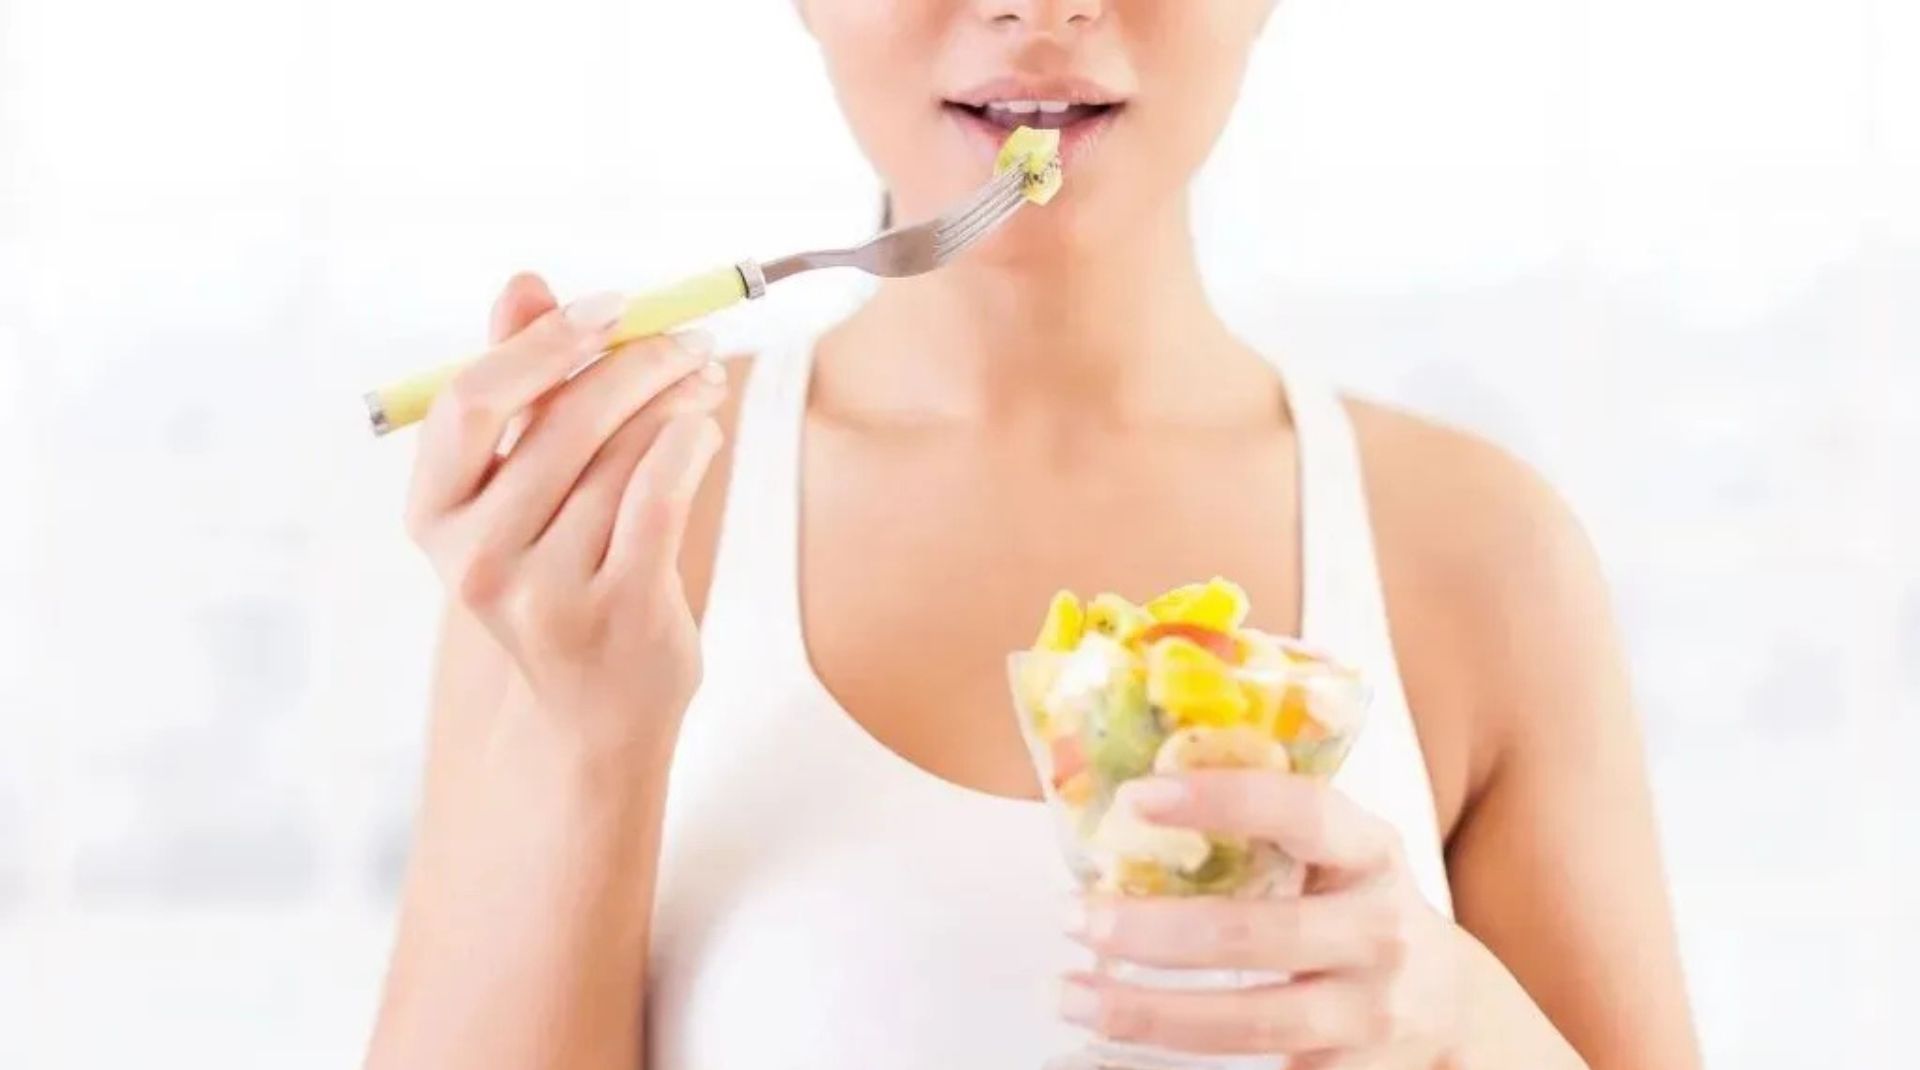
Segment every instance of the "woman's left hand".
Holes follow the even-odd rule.
[[[1303,895],[1255,899],[1087,897],[1068,926],[1073,936],[1101,956],[1152,967],[1273,971],[1295,976],[1287,982],[1239,990],[1163,990],[1132,986],[1095,974],[1070,975],[1062,995],[1064,1017],[1109,1039],[1190,1052],[1290,1054],[1296,1069],[1424,1070],[1453,1064],[1463,1041],[1466,993],[1476,988],[1468,974],[1491,959],[1471,938],[1427,904],[1410,878],[1396,830],[1319,780],[1259,770],[1223,770],[1130,782],[1116,800],[1153,822],[1268,841],[1310,868]]]

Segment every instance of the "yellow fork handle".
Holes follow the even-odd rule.
[[[749,278],[759,279],[758,266],[749,263],[715,270],[680,281],[664,288],[632,297],[624,307],[610,338],[609,347],[662,333],[730,306],[761,292],[765,282],[750,287]],[[420,421],[449,381],[478,358],[471,358],[437,367],[364,395],[373,432],[379,436]]]

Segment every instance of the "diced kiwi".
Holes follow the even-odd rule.
[[[996,162],[995,174],[999,175],[1017,167],[1025,171],[1025,195],[1032,203],[1045,205],[1058,193],[1063,184],[1063,171],[1058,154],[1060,134],[1059,130],[1040,130],[1022,126],[1015,129],[1004,143]]]
[[[1144,684],[1130,675],[1116,678],[1090,712],[1085,724],[1088,762],[1101,782],[1109,785],[1146,774],[1151,770],[1155,755],[1166,734],[1161,722],[1148,702]]]
[[[1245,879],[1251,862],[1251,853],[1246,846],[1221,840],[1213,840],[1206,860],[1192,873],[1181,875],[1187,890],[1194,894],[1217,894],[1231,891]]]
[[[1118,642],[1127,643],[1138,637],[1143,629],[1153,623],[1144,610],[1117,594],[1106,592],[1098,595],[1087,605],[1085,623],[1087,630],[1108,636]]]

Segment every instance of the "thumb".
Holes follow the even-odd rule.
[[[523,272],[513,276],[504,287],[492,308],[489,335],[492,342],[498,344],[517,334],[532,322],[557,306],[558,302],[545,282],[537,273]]]

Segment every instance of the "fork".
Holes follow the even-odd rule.
[[[850,266],[879,277],[905,277],[927,273],[946,264],[996,229],[1026,203],[1027,178],[1018,167],[1005,171],[955,208],[928,222],[890,229],[856,247],[804,252],[763,263],[749,259],[628,299],[608,342],[608,348],[664,332],[743,301],[761,298],[772,284],[807,271]],[[441,366],[364,395],[372,431],[379,436],[420,421],[448,382],[471,363],[471,359]]]

